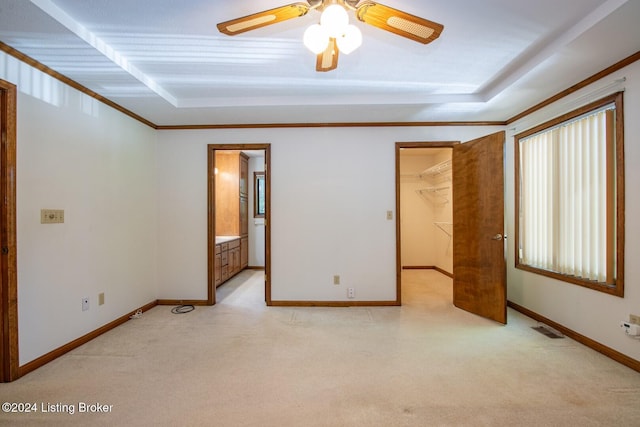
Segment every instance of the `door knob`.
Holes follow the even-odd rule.
[[[491,238],[494,240],[498,240],[498,241],[503,239],[503,235],[499,233],[495,235]]]

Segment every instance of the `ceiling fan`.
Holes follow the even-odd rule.
[[[360,21],[390,32],[424,44],[430,43],[439,37],[444,27],[440,24],[372,1],[350,0],[307,0],[307,2],[297,2],[217,24],[219,32],[232,36],[259,28],[306,15],[310,10],[319,10],[322,14],[319,25],[313,25],[305,31],[304,42],[307,47],[317,54],[316,71],[325,72],[337,68],[339,52],[348,53],[358,47],[363,39],[357,27],[348,24],[347,10],[352,10]]]

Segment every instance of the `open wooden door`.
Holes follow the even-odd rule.
[[[503,153],[505,133],[499,132],[454,147],[452,156],[453,192],[453,302],[456,307],[506,325],[506,265],[504,253],[504,200]]]

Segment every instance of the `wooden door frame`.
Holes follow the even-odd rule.
[[[207,305],[216,305],[215,266],[215,238],[216,234],[215,227],[215,154],[217,150],[264,150],[265,154],[265,299],[267,306],[272,306],[271,293],[271,202],[270,196],[271,192],[270,178],[271,144],[208,144],[208,232],[208,270]]]
[[[401,228],[400,185],[400,155],[401,149],[420,148],[452,148],[460,143],[460,141],[424,141],[422,142],[396,142],[395,147],[396,167],[395,165],[396,177],[396,304],[401,306],[402,300],[401,294],[402,284],[402,277]]]
[[[17,141],[16,134],[17,112],[17,93],[16,86],[0,79],[0,197],[3,201],[0,205],[0,245],[1,249],[0,272],[0,315],[2,319],[2,327],[0,331],[0,382],[8,382],[19,378],[17,282],[16,207],[16,153]]]

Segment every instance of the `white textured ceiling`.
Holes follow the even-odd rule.
[[[0,0],[0,40],[12,47],[158,125],[238,124],[247,123],[442,121],[502,121],[640,50],[640,0],[423,0],[384,0],[383,4],[444,24],[441,38],[426,46],[361,23],[351,13],[350,20],[363,31],[364,44],[350,55],[340,55],[338,69],[327,73],[315,72],[315,56],[302,45],[303,30],[319,20],[319,12],[311,11],[305,16],[232,37],[218,33],[216,23],[290,3],[285,0]]]

